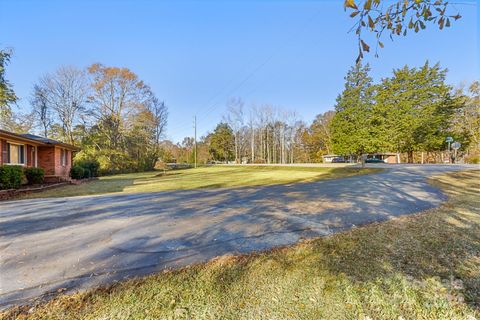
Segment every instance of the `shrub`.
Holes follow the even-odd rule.
[[[44,169],[31,167],[32,168],[26,168],[24,171],[25,176],[28,182],[28,184],[40,184],[44,182]]]
[[[85,170],[88,170],[88,178],[93,177],[97,177],[98,175],[100,165],[98,161],[96,160],[80,160],[75,162],[75,166],[77,166],[81,167]]]
[[[83,179],[85,170],[84,169],[83,167],[76,165],[71,168],[70,173],[71,178],[76,179]]]
[[[465,158],[465,162],[469,164],[480,164],[480,154],[473,154],[466,157]]]
[[[15,166],[5,165],[0,167],[0,189],[16,189],[20,187],[24,178],[23,166]]]
[[[83,179],[93,178],[91,177],[93,177],[91,171],[87,168],[83,168],[84,172],[83,175]]]

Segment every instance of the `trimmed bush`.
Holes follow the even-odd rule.
[[[98,161],[96,160],[80,160],[75,162],[75,166],[79,166],[83,168],[84,170],[88,170],[88,176],[85,178],[95,177],[99,176],[98,175],[100,165]]]
[[[5,165],[0,167],[0,189],[18,189],[21,185],[24,178],[23,166],[17,166]]]
[[[72,167],[70,171],[70,175],[72,179],[77,179],[77,180],[85,178],[84,177],[85,171],[83,167],[76,165]]]
[[[29,185],[36,184],[40,184],[44,182],[44,169],[31,167],[32,168],[26,168],[24,171],[25,176],[27,180]]]

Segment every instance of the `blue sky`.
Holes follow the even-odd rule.
[[[248,105],[269,104],[297,111],[303,120],[310,122],[316,114],[332,109],[337,95],[343,89],[343,77],[356,58],[357,53],[355,35],[347,33],[353,22],[343,10],[343,1],[137,1],[42,1],[0,0],[0,47],[13,47],[15,54],[6,72],[20,98],[19,108],[26,109],[33,84],[43,74],[53,71],[62,64],[84,67],[96,62],[111,66],[128,67],[139,75],[169,107],[170,116],[167,137],[176,141],[192,134],[192,118],[195,113],[198,117],[198,132],[203,134],[214,127],[224,114],[226,101],[233,97],[242,97]],[[420,66],[427,59],[449,69],[448,82],[454,85],[479,79],[479,3],[475,0],[462,0],[456,7],[463,17],[448,29],[441,31],[431,26],[425,31],[392,41],[385,39],[385,46],[378,59],[369,53],[365,60],[371,64],[373,78],[378,79],[389,75],[392,69],[405,65]]]

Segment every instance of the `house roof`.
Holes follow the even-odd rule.
[[[32,142],[38,145],[44,146],[49,145],[57,145],[68,149],[75,150],[79,150],[79,148],[70,144],[65,143],[55,140],[31,134],[19,134],[3,130],[0,129],[0,136],[4,136],[8,137],[12,139],[16,139],[25,142]]]

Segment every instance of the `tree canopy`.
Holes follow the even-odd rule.
[[[373,81],[369,74],[370,68],[368,64],[364,65],[358,63],[350,69],[345,78],[345,87],[342,93],[338,96],[335,107],[336,113],[332,121],[332,139],[334,152],[338,154],[360,154],[377,151],[381,147],[378,142],[375,129],[372,125],[375,117],[373,113],[373,104],[375,89],[373,85]]]
[[[378,84],[373,84],[371,79],[368,75],[369,67],[358,64],[347,73],[345,89],[338,98],[335,108],[336,113],[332,123],[332,136],[334,152],[341,154],[358,154],[380,152],[408,152],[410,162],[413,151],[430,151],[441,150],[444,146],[445,137],[451,133],[450,127],[456,109],[460,107],[460,100],[451,96],[452,88],[445,83],[446,70],[441,68],[438,63],[431,67],[427,61],[421,68],[411,68],[407,66],[393,71],[393,75],[384,79]]]
[[[235,158],[234,149],[235,143],[235,139],[233,131],[227,123],[221,122],[216,127],[214,131],[208,137],[210,144],[209,151],[213,158],[213,160],[220,161],[230,161]]]

